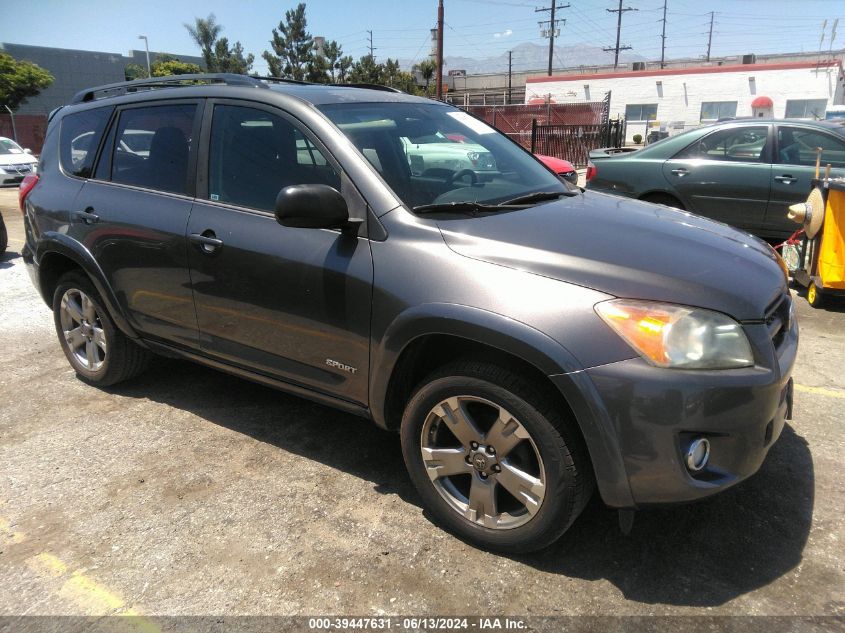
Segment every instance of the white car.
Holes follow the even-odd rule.
[[[35,173],[37,169],[38,159],[32,155],[30,149],[24,149],[13,140],[5,137],[0,137],[0,185],[8,185],[20,183],[27,174]]]
[[[467,142],[457,141],[437,131],[437,133],[431,135],[413,138],[401,137],[403,145],[413,176],[444,176],[450,180],[470,171],[473,183],[480,176],[498,173],[495,158],[484,146]]]

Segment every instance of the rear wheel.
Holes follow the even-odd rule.
[[[661,193],[654,193],[642,197],[641,200],[655,204],[660,204],[674,208],[685,210],[683,203],[672,195]]]
[[[807,300],[810,306],[814,308],[818,308],[822,307],[824,298],[822,291],[815,282],[811,282],[807,289]]]
[[[71,272],[63,276],[56,288],[53,299],[54,321],[62,349],[71,365],[82,380],[96,386],[108,386],[130,378],[142,372],[149,365],[150,353],[136,344],[116,328],[93,284],[83,273]]]
[[[571,420],[564,418],[558,405],[515,374],[496,366],[474,362],[459,362],[438,371],[425,379],[406,406],[401,429],[403,453],[411,478],[429,510],[442,526],[468,541],[488,549],[514,553],[538,550],[556,540],[573,522],[588,500],[593,488],[592,472],[582,441]]]

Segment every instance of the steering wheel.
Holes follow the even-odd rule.
[[[471,185],[475,185],[478,180],[477,174],[473,170],[468,168],[464,168],[450,175],[445,181],[447,185],[451,185],[456,180],[460,180],[466,176],[470,176],[471,180]]]

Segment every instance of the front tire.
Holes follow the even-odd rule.
[[[150,353],[127,337],[115,326],[98,293],[88,278],[80,272],[69,272],[61,278],[56,288],[53,299],[54,322],[63,352],[80,379],[90,384],[98,386],[109,386],[128,379],[142,372],[149,365]]]
[[[588,501],[594,484],[586,449],[573,421],[564,415],[559,404],[514,373],[493,365],[468,361],[447,366],[425,379],[408,402],[402,421],[401,436],[403,453],[410,476],[423,501],[438,523],[461,538],[486,549],[512,553],[535,551],[555,541],[574,521]]]

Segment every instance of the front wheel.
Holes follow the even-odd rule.
[[[56,288],[53,299],[54,321],[61,346],[70,364],[82,380],[96,386],[109,386],[137,375],[147,367],[151,354],[127,337],[115,326],[94,286],[83,273],[71,272],[61,278]]]
[[[437,521],[458,536],[487,549],[515,553],[537,550],[553,542],[570,526],[586,504],[593,487],[592,473],[583,442],[573,423],[562,414],[559,404],[535,389],[524,379],[500,367],[474,362],[460,362],[441,370],[424,380],[406,407],[401,429],[403,455],[413,483]]]

